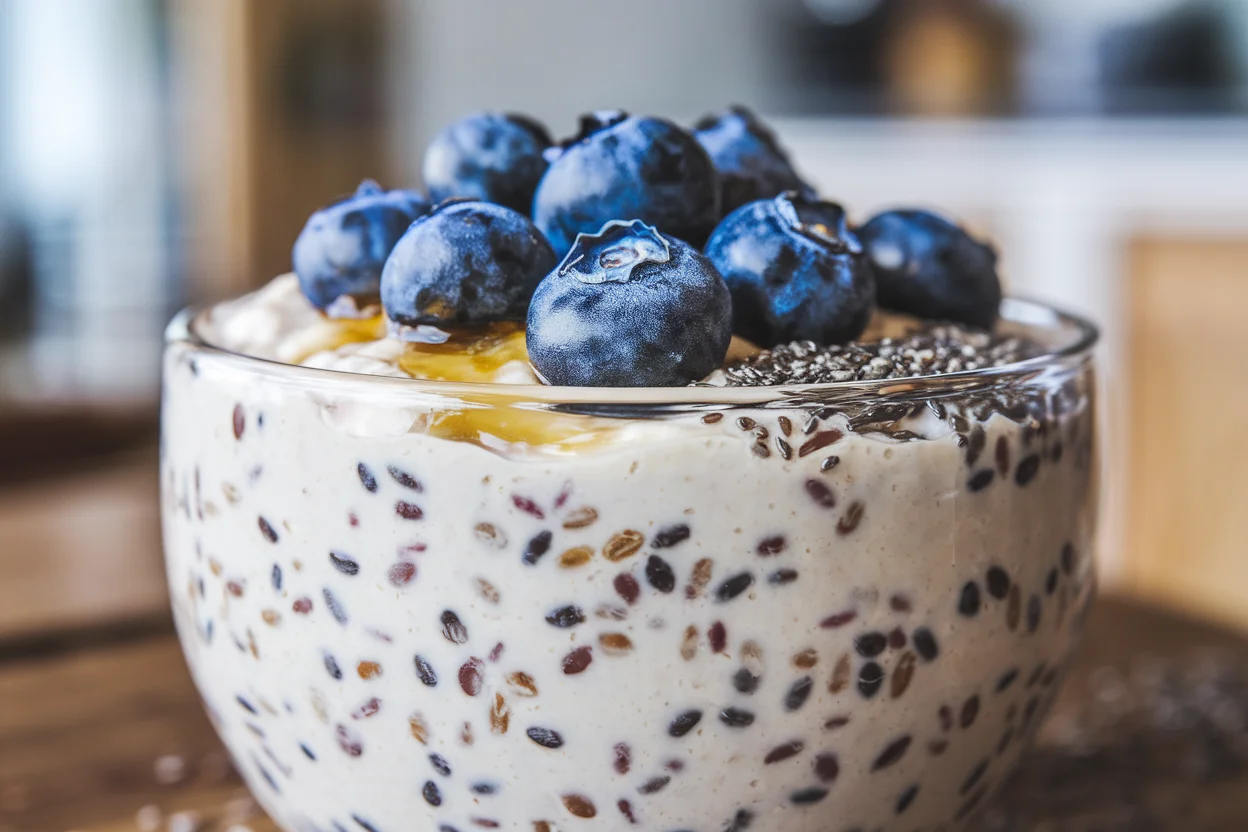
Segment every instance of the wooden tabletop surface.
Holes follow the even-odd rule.
[[[1080,661],[1025,767],[980,821],[981,832],[1081,832],[1123,830],[1138,832],[1244,832],[1248,821],[1248,639],[1120,601],[1101,600],[1091,617]],[[228,832],[277,832],[276,827],[256,811],[205,718],[167,622],[156,620],[78,638],[65,636],[36,642],[0,643],[0,832]]]

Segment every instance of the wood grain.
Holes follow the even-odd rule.
[[[52,660],[0,665],[0,742],[0,828],[28,832],[62,830],[135,830],[138,809],[152,804],[165,813],[190,809],[209,820],[222,817],[230,800],[246,796],[199,705],[175,639],[167,631],[162,636],[103,650],[92,650]],[[167,754],[185,760],[185,774],[178,784],[161,785],[155,772],[156,761]],[[269,824],[248,823],[257,832],[276,829]]]
[[[148,447],[112,458],[110,465],[79,465],[77,472],[53,479],[45,479],[0,490],[0,609],[0,641],[40,632],[92,626],[106,622],[149,617],[168,608],[161,554],[156,448]]]
[[[192,811],[202,820],[196,832],[225,832],[242,819],[238,812],[250,805],[201,708],[174,636],[168,632],[111,647],[66,654],[50,660],[0,663],[0,832],[136,832],[136,813]],[[1248,662],[1248,642],[1243,637],[1133,604],[1110,600],[1099,602],[1090,616],[1083,650],[1057,707],[1097,697],[1108,673],[1126,673],[1138,662],[1191,657],[1198,648],[1212,648],[1239,662]],[[1248,782],[1241,777],[1187,788],[1200,822],[1178,828],[1238,832],[1248,827]],[[185,775],[176,783],[161,785],[154,770],[157,759],[171,754],[185,761]],[[1024,786],[1038,777],[1046,751],[1042,743],[1017,781]],[[1076,828],[1062,825],[1076,806],[1054,805],[1044,828]],[[254,832],[279,832],[269,820],[257,815],[243,821]],[[1122,797],[1111,793],[1106,799],[1113,808]],[[1113,771],[1098,777],[1112,783]]]
[[[1129,460],[1112,482],[1128,491],[1129,519],[1128,544],[1123,563],[1126,588],[1142,597],[1248,629],[1248,451],[1248,328],[1244,325],[1248,299],[1248,241],[1156,241],[1135,243],[1131,260],[1131,396],[1127,413],[1131,435]]]

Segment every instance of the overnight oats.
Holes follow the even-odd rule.
[[[170,328],[164,367],[162,479],[168,572],[178,632],[210,717],[260,803],[287,830],[468,832],[474,829],[826,832],[960,828],[1012,771],[1057,692],[1092,597],[1096,470],[1090,325],[1037,304],[1001,298],[993,250],[926,211],[889,211],[858,227],[798,179],[772,136],[751,114],[734,109],[686,131],[666,121],[598,112],[578,136],[556,147],[531,119],[483,114],[451,126],[430,147],[424,177],[436,206],[417,193],[366,186],[312,217],[294,249],[294,271],[250,295],[177,318]]]

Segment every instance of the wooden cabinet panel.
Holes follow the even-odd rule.
[[[1123,561],[1126,588],[1145,597],[1248,629],[1248,426],[1248,241],[1149,241],[1133,245],[1128,278],[1131,330],[1130,353],[1130,400],[1122,415],[1130,421],[1129,457],[1117,480],[1128,492],[1128,544]]]

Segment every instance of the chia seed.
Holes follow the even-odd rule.
[[[724,371],[725,384],[733,388],[793,384],[816,384],[871,380],[911,378],[1005,366],[1042,355],[1046,351],[1038,343],[1018,337],[996,334],[952,324],[931,324],[905,337],[821,347],[810,341],[797,341],[767,350],[729,365]]]

